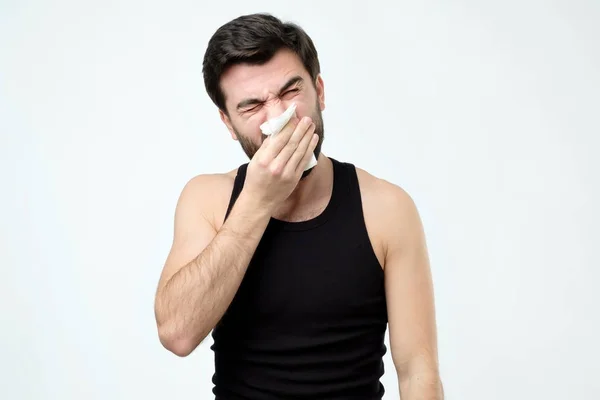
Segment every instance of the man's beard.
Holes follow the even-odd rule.
[[[319,155],[320,155],[322,143],[324,139],[324,127],[321,110],[317,103],[311,119],[315,125],[315,129],[314,133],[318,134],[319,139],[314,151],[315,158],[318,159]],[[234,127],[234,131],[243,150],[249,159],[252,159],[260,147],[260,144],[257,144],[247,137],[243,135]],[[309,175],[314,167],[303,172],[301,180],[302,179]],[[262,135],[262,142],[268,137],[266,135]]]

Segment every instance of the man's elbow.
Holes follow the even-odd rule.
[[[180,339],[176,340],[161,337],[160,341],[164,348],[176,355],[180,357],[186,357],[191,354],[194,349],[195,348],[185,341]]]
[[[159,327],[158,332],[159,340],[163,347],[172,353],[180,357],[186,357],[192,353],[199,344],[200,342],[188,335],[174,333],[173,331],[163,327]]]

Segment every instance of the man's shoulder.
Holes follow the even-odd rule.
[[[213,173],[203,173],[195,175],[188,180],[182,189],[178,203],[184,208],[193,208],[197,209],[218,228],[223,220],[231,195],[236,177],[239,167],[229,171]]]
[[[410,195],[400,186],[358,167],[355,167],[359,183],[364,216],[366,227],[381,265],[385,268],[387,251],[393,246],[407,242],[414,233],[413,222],[418,215],[415,205]]]
[[[362,199],[368,205],[385,212],[399,212],[409,210],[414,207],[414,203],[410,195],[404,188],[385,179],[377,176],[361,168],[355,166],[358,178]]]
[[[208,173],[204,173],[198,174],[190,178],[184,186],[184,190],[187,189],[194,191],[197,190],[215,189],[225,185],[231,185],[234,181],[237,174],[238,168],[232,170],[224,172]]]
[[[216,173],[206,173],[198,174],[188,179],[182,189],[182,196],[195,197],[200,196],[204,197],[208,194],[215,195],[228,188],[232,188],[235,178],[235,173],[230,172]]]
[[[365,219],[376,229],[377,233],[388,239],[408,234],[412,235],[415,230],[419,228],[420,218],[418,208],[410,194],[402,187],[387,180],[376,176],[358,167],[356,168],[359,181]]]

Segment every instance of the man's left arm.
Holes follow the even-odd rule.
[[[443,390],[439,372],[436,319],[432,279],[426,242],[421,220],[415,204],[409,195],[398,187],[390,185],[386,191],[387,215],[384,229],[385,247],[385,284],[388,309],[389,332],[392,357],[397,373],[400,393],[402,400],[443,400]]]

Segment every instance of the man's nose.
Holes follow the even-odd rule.
[[[284,113],[291,104],[292,103],[288,104],[287,102],[278,99],[268,102],[266,105],[266,113],[265,120],[269,120],[277,117]]]

